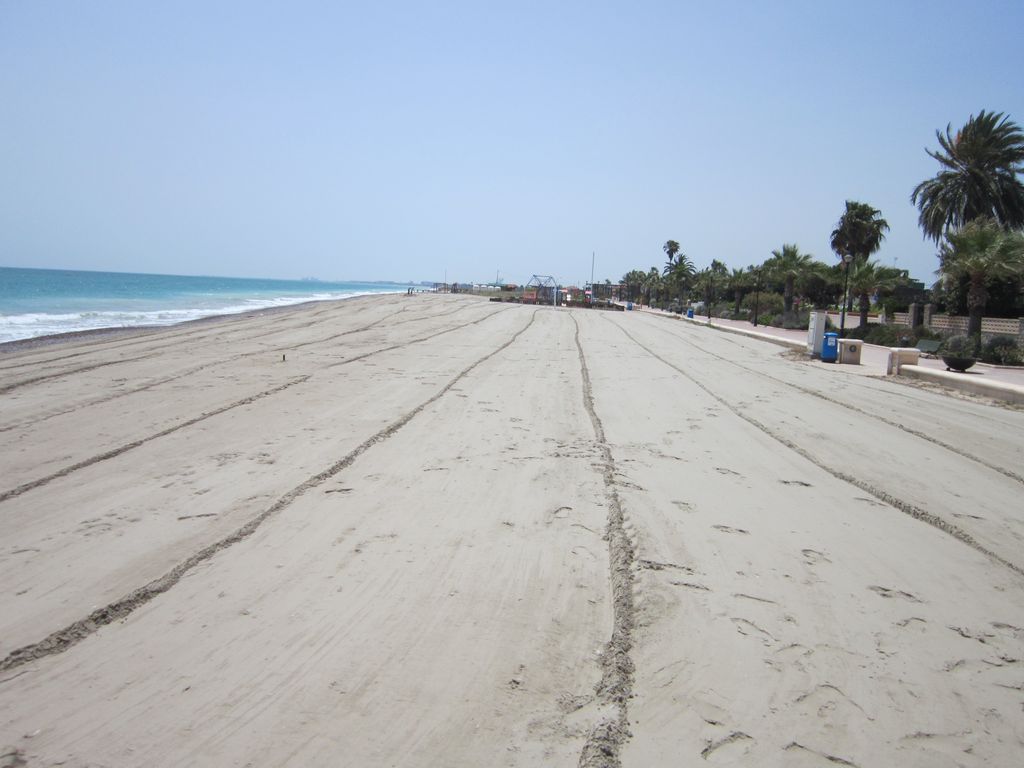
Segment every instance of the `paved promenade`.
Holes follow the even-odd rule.
[[[807,332],[802,330],[791,330],[761,325],[755,327],[747,321],[712,318],[710,324],[716,327],[740,331],[746,334],[760,334],[771,340],[781,339],[806,345]],[[982,380],[999,382],[1024,388],[1024,367],[1002,367],[977,362],[969,371],[959,375],[974,378],[983,376]],[[868,375],[885,375],[890,348],[864,343],[862,353],[860,366],[842,366],[846,369]],[[927,358],[922,356],[919,360],[918,366],[931,370],[946,371],[946,367],[940,358]],[[696,317],[689,319],[683,317],[684,321],[708,325],[707,317]],[[672,313],[644,308],[642,311],[661,316],[672,316]]]

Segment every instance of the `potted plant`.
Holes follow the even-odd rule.
[[[974,365],[976,361],[975,354],[975,340],[965,335],[958,335],[949,338],[943,343],[940,349],[940,355],[948,370],[965,371]]]

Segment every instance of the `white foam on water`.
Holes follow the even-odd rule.
[[[165,326],[211,316],[236,314],[314,301],[336,300],[381,293],[393,293],[398,291],[369,292],[319,293],[304,295],[246,299],[222,306],[215,305],[147,310],[103,311],[89,311],[66,313],[35,313],[0,315],[0,343],[57,334],[105,328],[125,328],[145,326]]]

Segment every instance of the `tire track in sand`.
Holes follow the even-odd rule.
[[[592,728],[583,747],[578,765],[582,768],[617,768],[621,765],[620,748],[630,734],[628,728],[628,701],[633,690],[634,665],[630,655],[635,617],[633,594],[634,582],[635,546],[625,531],[623,511],[615,480],[615,464],[601,421],[595,409],[591,380],[580,338],[579,325],[574,315],[570,315],[575,326],[575,341],[582,375],[584,407],[591,421],[601,457],[600,466],[609,506],[605,536],[608,542],[611,587],[613,604],[613,633],[601,655],[602,677],[596,689],[596,698],[600,704],[613,706],[615,717],[603,719]]]
[[[345,456],[293,488],[234,532],[194,553],[163,575],[107,605],[93,611],[87,616],[51,634],[39,641],[14,650],[0,661],[0,672],[15,668],[34,660],[64,652],[108,624],[124,618],[159,595],[169,590],[194,568],[214,555],[251,536],[265,521],[283,510],[308,491],[322,484],[353,464],[356,459],[375,445],[391,437],[427,408],[446,394],[460,381],[475,369],[509,347],[533,325],[539,309],[535,309],[524,327],[514,333],[510,339],[463,369],[433,395],[364,441]]]
[[[942,518],[894,496],[860,479],[832,467],[803,448],[766,425],[748,415],[692,376],[685,370],[664,358],[642,343],[620,325],[608,320],[628,338],[650,355],[686,378],[739,418],[753,426],[766,435],[832,476],[858,488],[886,504],[949,535],[1019,575],[1024,576],[1024,567],[1006,559],[984,546],[966,531]]]
[[[77,471],[118,456],[148,443],[229,411],[279,393],[291,387],[308,381],[315,374],[309,374],[293,379],[286,383],[260,392],[191,418],[167,428],[67,466],[50,474],[22,484],[14,488],[0,493],[0,503],[4,502]],[[368,357],[430,340],[440,336],[484,321],[511,308],[503,308],[471,321],[414,339],[367,352],[324,367],[331,368],[359,361]]]
[[[285,352],[319,343],[325,343],[344,336],[369,330],[408,309],[404,307],[364,326],[293,345],[274,346],[230,356],[195,367],[145,386],[120,393],[87,404],[93,404],[167,383],[207,368],[232,362],[248,357],[279,352]],[[48,373],[14,382],[0,387],[0,394],[28,385],[89,371],[96,368],[150,358],[163,349],[181,347],[181,339],[201,333],[207,334],[203,338],[219,335],[217,330],[205,329],[179,335],[168,343],[150,347],[148,354]],[[279,328],[225,341],[232,343],[250,341],[268,336],[278,335],[295,329],[283,329]],[[399,321],[395,325],[422,320],[429,320],[447,316],[473,305],[465,304],[452,310]],[[57,363],[69,358],[109,350],[89,350],[38,363],[27,363],[23,365],[47,365]],[[297,327],[304,328],[313,325],[315,321],[311,320]],[[145,343],[151,339],[146,338],[130,342],[134,344]],[[38,420],[43,420],[59,414],[52,414]],[[22,427],[36,422],[22,422]],[[6,426],[0,432],[6,431],[14,427]]]
[[[851,404],[828,396],[818,391],[749,367],[704,348],[688,338],[678,334],[670,333],[672,337],[690,345],[705,354],[745,371],[843,408],[880,422],[949,451],[961,457],[977,463],[1016,482],[1024,485],[1024,477],[1012,471],[991,463],[960,448],[913,428],[887,418],[879,414],[868,411]],[[725,336],[723,340],[744,348]]]
[[[90,371],[108,366],[132,362],[149,358],[155,356],[155,351],[153,353],[130,358],[126,358],[88,365],[60,372],[32,377],[11,383],[0,387],[0,394],[6,394],[19,388],[44,381],[52,379]]]
[[[408,308],[402,308],[364,326],[299,344],[240,353],[218,360],[194,366],[178,373],[109,395],[78,403],[71,407],[49,413],[35,418],[0,426],[0,433],[16,429],[22,429],[56,417],[88,407],[94,406],[170,383],[210,368],[228,364],[243,359],[260,355],[268,355],[330,341],[344,336],[367,331],[404,312]],[[399,321],[391,325],[397,325],[420,320],[430,320],[449,315],[454,312],[443,312]],[[233,342],[259,338],[267,334],[259,334],[252,337],[244,337]],[[178,346],[174,344],[162,345],[156,349]]]
[[[56,356],[8,364],[0,362],[0,373],[33,366],[51,365],[86,355],[111,351],[119,351],[141,344],[160,344],[152,349],[162,349],[171,346],[180,346],[182,340],[202,341],[217,336],[243,330],[242,323],[264,314],[258,310],[251,310],[239,314],[213,315],[166,326],[144,326],[133,328],[100,328],[93,331],[73,332],[47,337],[39,337],[63,341],[77,341],[76,352],[62,353],[59,342],[55,348],[30,349],[26,354],[43,356],[53,351]],[[292,327],[279,327],[232,339],[231,343],[253,340],[266,336],[308,327],[316,322],[315,318],[333,311],[338,307],[330,307],[309,313],[304,321]],[[313,301],[281,308],[279,322],[288,322]],[[80,335],[105,332],[114,332],[109,336],[82,339]],[[23,339],[5,343],[15,345],[34,339]],[[170,339],[170,344],[158,343]],[[0,351],[4,351],[4,345],[0,343]]]
[[[57,354],[48,358],[8,364],[0,362],[0,374],[24,368],[54,365],[79,357],[106,352],[119,351],[142,344],[151,344],[150,351],[180,347],[183,340],[196,341],[207,341],[226,334],[231,334],[244,330],[243,323],[261,315],[247,314],[212,316],[159,328],[122,329],[132,335],[78,342],[74,348],[81,350],[62,354],[59,350],[32,350],[26,353],[44,355],[51,351]],[[287,333],[309,327],[317,322],[317,317],[350,307],[343,304],[311,312],[304,321],[294,325],[281,325],[250,334],[224,339],[226,343],[234,344]],[[455,309],[423,316],[420,320],[448,316],[472,304],[464,304]],[[369,328],[411,308],[406,306],[364,327]],[[278,322],[283,323],[296,319],[294,313],[283,313]],[[297,313],[307,304],[300,304],[283,308]],[[203,323],[201,327],[190,330],[190,323]]]

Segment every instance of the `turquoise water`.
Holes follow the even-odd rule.
[[[0,267],[0,343],[45,335],[101,328],[173,324],[212,315],[230,314],[315,300],[339,299],[375,293],[405,292],[408,286],[391,283],[335,282],[276,280],[10,268]]]

